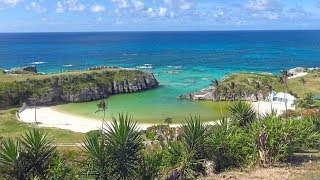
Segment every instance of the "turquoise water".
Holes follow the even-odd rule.
[[[142,118],[154,113],[160,119],[173,114],[181,119],[187,113],[195,114],[199,113],[210,118],[218,117],[216,110],[211,110],[217,105],[199,102],[176,101],[178,95],[206,88],[212,78],[221,78],[229,72],[270,72],[277,73],[281,70],[299,66],[312,67],[320,66],[320,31],[235,31],[233,32],[137,32],[105,33],[50,33],[0,34],[0,67],[8,68],[35,64],[40,72],[57,72],[63,70],[77,70],[99,65],[104,65],[128,67],[136,67],[147,63],[154,64],[155,68],[147,71],[154,73],[160,84],[159,88],[138,94],[113,96],[109,100],[111,112],[126,111],[137,115]],[[65,105],[60,109],[82,109],[83,115],[94,116],[95,102],[90,103]],[[169,74],[168,71],[176,70],[178,74]],[[181,68],[175,68],[170,66],[181,66]]]

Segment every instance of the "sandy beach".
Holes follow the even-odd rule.
[[[102,122],[96,119],[92,119],[84,117],[62,113],[55,110],[49,107],[37,107],[36,110],[36,117],[40,127],[52,127],[69,130],[76,132],[86,133],[92,130],[96,130],[101,128]],[[28,123],[35,123],[35,111],[34,107],[27,107],[19,114],[20,118],[20,121]],[[144,130],[153,125],[154,124],[148,124],[138,123],[138,126],[140,130]],[[181,126],[181,124],[172,124],[171,127],[174,127]],[[208,124],[214,124],[217,122],[213,121],[215,122],[208,122]],[[110,119],[107,119],[108,122],[110,122]]]

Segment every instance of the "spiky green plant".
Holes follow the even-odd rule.
[[[39,177],[45,177],[50,161],[50,160],[56,153],[56,147],[51,144],[53,140],[52,140],[48,138],[48,134],[39,129],[31,129],[33,130],[29,130],[21,139],[21,142],[23,146],[24,150],[22,153],[25,158],[25,159],[28,164],[28,174],[32,177],[38,176]]]
[[[10,139],[4,140],[2,141],[0,147],[0,179],[9,179],[11,178],[20,179],[24,177],[23,171],[21,166],[20,155],[21,148],[20,141],[9,138]]]
[[[96,133],[90,133],[92,134],[88,134],[83,143],[84,144],[83,146],[89,157],[90,164],[92,165],[93,173],[92,172],[89,174],[94,174],[96,177],[96,179],[108,179],[110,176],[108,171],[110,167],[110,165],[108,157],[108,150],[105,141],[104,136],[100,136]]]
[[[203,157],[203,152],[205,144],[205,139],[208,133],[208,126],[202,122],[200,116],[191,116],[187,118],[186,118],[182,127],[183,128],[183,132],[182,136],[184,139],[190,152],[193,151],[194,151],[196,157],[194,158],[199,159]]]
[[[256,120],[256,113],[253,109],[249,104],[245,102],[240,101],[234,103],[229,107],[229,111],[230,117],[234,125],[240,126],[242,127],[246,127]]]
[[[205,152],[208,159],[216,161],[217,170],[222,170],[234,167],[240,167],[244,165],[251,165],[255,163],[257,155],[256,150],[256,146],[253,140],[244,129],[238,126],[234,126],[229,123],[228,119],[224,118],[217,125],[213,126],[210,136],[206,139],[207,143]]]
[[[202,164],[202,160],[197,160],[195,157],[195,152],[194,150],[190,150],[187,143],[185,142],[180,142],[172,141],[174,142],[169,142],[169,147],[165,150],[164,159],[164,163],[168,170],[167,176],[166,179],[195,179],[197,172],[196,172],[194,167],[196,167]]]
[[[163,159],[163,151],[159,150],[155,150],[154,152],[149,152],[146,150],[142,152],[141,157],[142,157],[140,162],[139,169],[139,179],[146,180],[151,180],[159,178],[160,172],[161,167]]]
[[[106,143],[108,144],[108,148],[110,152],[109,155],[109,159],[112,164],[112,168],[111,173],[117,179],[128,179],[137,177],[138,175],[139,152],[142,148],[142,142],[138,132],[137,133],[138,128],[136,123],[135,123],[130,115],[119,114],[118,118],[117,120],[114,116],[111,124],[105,123],[105,130],[104,128],[105,133]]]

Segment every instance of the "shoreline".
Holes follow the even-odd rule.
[[[36,115],[39,128],[40,127],[51,127],[63,129],[82,133],[86,133],[93,130],[98,130],[101,126],[101,120],[79,116],[60,112],[51,107],[48,106],[36,107]],[[20,122],[31,123],[35,123],[35,111],[33,107],[27,107],[18,114]],[[146,130],[147,128],[158,124],[137,123],[139,130]],[[217,121],[205,122],[211,125],[215,125]],[[170,127],[176,127],[181,126],[181,124],[171,124]],[[107,119],[106,122],[109,123],[111,122],[111,119]]]

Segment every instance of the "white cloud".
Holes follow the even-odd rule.
[[[140,0],[132,0],[132,3],[135,10],[139,11],[143,9],[144,9],[144,3]]]
[[[101,5],[95,4],[93,5],[92,5],[90,9],[92,11],[90,12],[97,13],[101,13],[105,11],[105,7]]]
[[[56,12],[59,13],[63,13],[64,12],[64,8],[61,2],[59,0],[56,4]]]
[[[123,21],[118,20],[113,23],[116,25],[122,25],[123,23]]]
[[[281,11],[283,7],[283,5],[280,0],[250,0],[245,4],[245,8],[249,10],[256,11]]]
[[[179,8],[183,10],[188,10],[192,8],[193,8],[194,3],[189,1],[183,0],[181,0],[179,4]]]
[[[151,8],[148,8],[146,12],[148,15],[148,16],[153,17],[157,16],[156,15],[156,14],[153,9],[154,8],[149,7]]]
[[[80,12],[85,10],[86,8],[86,6],[78,1],[79,0],[66,0],[62,1],[58,1],[56,4],[56,12],[58,13],[62,13],[66,10],[69,11]]]
[[[166,15],[167,11],[167,8],[161,7],[158,9],[158,15],[162,17]]]
[[[25,8],[28,10],[33,11],[37,13],[43,13],[47,12],[47,9],[43,7],[41,7],[41,5],[37,2],[33,1]]]
[[[117,4],[119,8],[125,8],[129,7],[129,4],[127,0],[110,0],[114,3]]]
[[[22,0],[0,0],[0,6],[1,4],[7,7],[13,7],[17,5],[19,3],[24,1]]]
[[[97,20],[98,21],[102,21],[102,17],[98,17]]]

